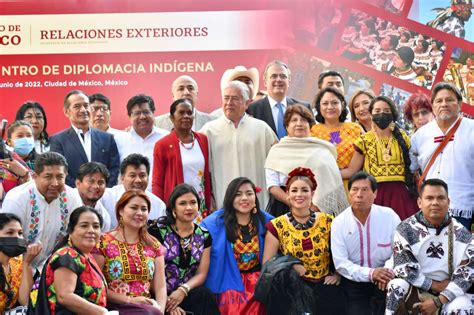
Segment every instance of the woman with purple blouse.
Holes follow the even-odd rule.
[[[165,271],[168,296],[166,306],[167,313],[171,315],[179,315],[191,312],[196,315],[205,314],[220,314],[215,297],[208,288],[203,287],[208,272],[210,259],[211,237],[207,230],[198,226],[194,221],[198,215],[200,199],[198,194],[193,187],[187,184],[182,184],[175,187],[170,196],[166,211],[166,215],[155,221],[148,228],[149,233],[158,239],[166,249],[165,262]]]

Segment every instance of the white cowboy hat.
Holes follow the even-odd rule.
[[[253,83],[253,92],[250,96],[253,100],[258,92],[259,86],[259,73],[256,68],[252,68],[248,69],[243,66],[237,66],[232,69],[227,69],[224,73],[221,79],[221,91],[225,86],[225,85],[239,77],[247,77],[251,79]]]

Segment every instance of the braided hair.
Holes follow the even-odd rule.
[[[405,183],[410,193],[413,197],[417,197],[418,194],[414,180],[414,177],[410,170],[410,164],[409,147],[403,136],[402,131],[398,125],[395,123],[392,132],[393,137],[396,139],[401,148],[404,162],[404,171]],[[398,120],[398,112],[394,103],[391,99],[385,96],[379,96],[374,98],[371,102],[369,106],[369,111],[371,114],[375,103],[379,101],[384,102],[389,105],[392,113],[393,121],[394,123]]]

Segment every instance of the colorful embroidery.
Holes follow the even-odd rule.
[[[254,268],[260,264],[259,253],[259,248],[258,235],[254,235],[250,242],[246,243],[242,242],[241,238],[237,238],[233,245],[234,256],[237,262],[238,268],[242,271],[246,271],[250,270]]]
[[[0,313],[5,312],[3,311],[9,310],[15,305],[18,299],[19,290],[21,282],[22,272],[22,256],[10,258],[9,262],[10,274],[6,274],[6,291],[11,297],[10,299],[6,294],[0,291]]]

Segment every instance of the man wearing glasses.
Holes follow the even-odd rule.
[[[50,138],[50,151],[62,154],[68,162],[68,173],[66,179],[66,184],[71,187],[75,187],[75,182],[79,168],[82,164],[93,161],[103,163],[110,172],[110,179],[108,183],[109,188],[116,185],[118,176],[120,161],[116,143],[112,135],[95,128],[90,128],[89,124],[90,116],[90,110],[89,99],[84,92],[77,90],[73,90],[66,95],[64,103],[64,114],[70,121],[71,127],[61,131]]]
[[[148,158],[150,162],[150,169],[153,170],[153,151],[155,143],[163,137],[169,134],[169,131],[154,126],[154,115],[155,107],[153,99],[149,96],[142,94],[138,94],[129,99],[127,106],[127,112],[132,126],[130,130],[126,132],[123,138],[117,139],[121,161],[129,155],[129,154],[138,152]],[[151,182],[149,180],[147,190],[151,191]],[[153,174],[150,174],[150,178],[152,178]]]

